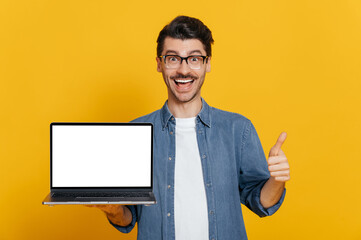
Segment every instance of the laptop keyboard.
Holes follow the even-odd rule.
[[[53,193],[52,197],[87,197],[91,198],[96,197],[122,197],[120,198],[129,197],[149,197],[149,193],[147,192],[143,193],[139,192],[61,192],[63,193],[58,192],[60,193]]]

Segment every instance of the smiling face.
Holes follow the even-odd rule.
[[[200,93],[205,77],[206,72],[210,72],[210,58],[202,65],[200,69],[191,69],[184,60],[178,68],[172,69],[166,68],[164,61],[157,57],[157,71],[162,73],[163,77],[168,89],[168,101],[176,104],[183,103],[187,103],[200,98]],[[201,55],[206,56],[206,52],[202,43],[202,42],[197,39],[188,39],[184,40],[167,37],[164,42],[162,55],[178,55],[182,57],[187,57],[191,55]]]

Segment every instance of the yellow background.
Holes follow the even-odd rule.
[[[49,190],[49,124],[53,121],[128,121],[160,108],[166,99],[166,89],[160,73],[156,72],[156,38],[162,27],[177,15],[184,14],[199,18],[212,30],[214,37],[212,71],[207,75],[202,95],[210,105],[226,110],[241,113],[252,120],[258,132],[266,155],[281,131],[287,131],[289,137],[283,147],[291,166],[291,180],[287,185],[288,192],[284,204],[274,216],[261,219],[244,207],[244,214],[249,239],[361,239],[360,206],[361,161],[360,157],[361,113],[361,1],[342,0],[260,1],[226,0],[221,1],[191,0],[176,1],[56,0],[0,0],[0,7],[0,190],[0,239],[67,239],[136,239],[136,230],[127,235],[120,233],[109,225],[101,211],[80,206],[43,207],[41,202]]]

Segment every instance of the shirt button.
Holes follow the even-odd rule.
[[[203,159],[207,157],[206,156],[204,153],[202,157]]]
[[[169,160],[172,160],[171,156],[170,158],[169,156]]]
[[[171,187],[171,185],[168,185],[168,189],[172,188]]]
[[[214,211],[210,211],[210,214],[213,215],[214,213]]]
[[[170,217],[170,215],[172,214],[168,213],[167,216]]]
[[[172,117],[171,120],[174,121],[174,117]]]
[[[172,132],[171,130],[170,135],[173,135],[173,131]]]
[[[211,187],[210,186],[209,182],[208,184],[206,184],[207,187]]]

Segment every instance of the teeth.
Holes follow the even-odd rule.
[[[178,83],[187,83],[192,81],[194,80],[174,80]]]

